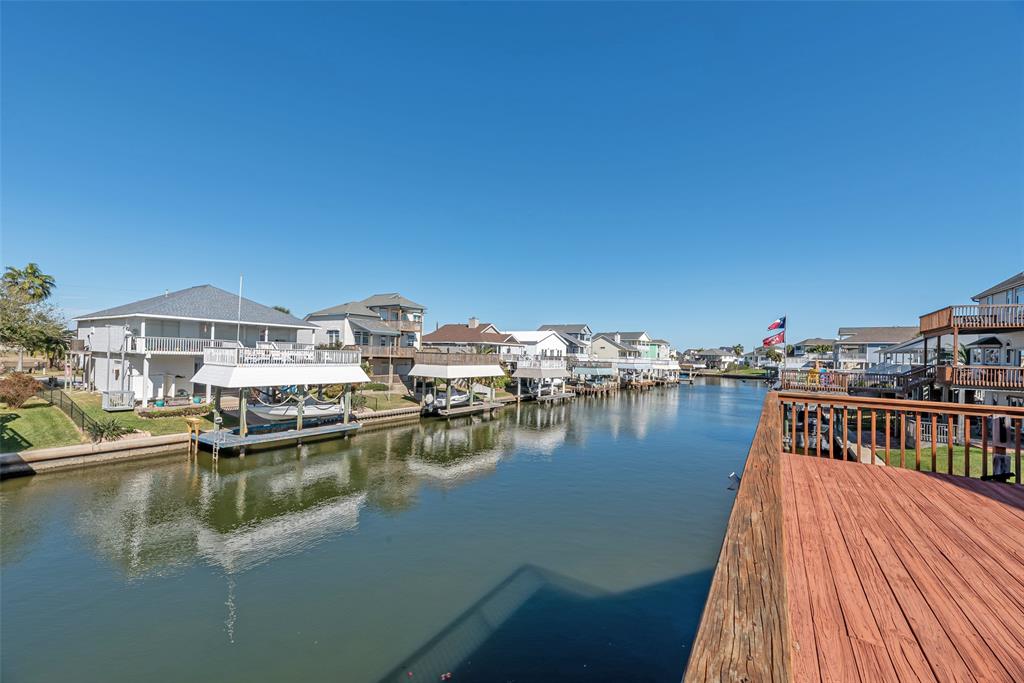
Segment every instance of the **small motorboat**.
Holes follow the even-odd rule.
[[[270,406],[260,403],[248,403],[247,410],[268,421],[281,421],[296,420],[298,416],[298,404],[294,402],[289,402],[276,406]],[[308,398],[303,405],[303,418],[335,417],[341,415],[343,411],[342,403],[320,403]]]
[[[449,404],[447,392],[439,392],[434,396],[433,407],[436,409],[444,409],[461,405],[467,403],[469,399],[469,394],[453,393]]]

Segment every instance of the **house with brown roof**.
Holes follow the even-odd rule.
[[[466,324],[452,323],[443,325],[422,337],[422,345],[425,350],[430,349],[455,353],[493,353],[507,355],[522,353],[524,345],[511,334],[502,332],[492,323],[481,322],[473,316]]]

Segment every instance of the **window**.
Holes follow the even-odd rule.
[[[365,346],[369,344],[369,333],[362,331],[354,331],[354,339],[356,344]]]
[[[340,343],[340,331],[335,329],[328,329],[327,332],[327,339],[328,343],[332,344],[336,344]]]

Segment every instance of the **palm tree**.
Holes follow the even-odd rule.
[[[21,269],[8,265],[2,279],[4,286],[10,289],[23,293],[30,302],[40,302],[50,297],[55,286],[55,278],[42,272],[37,263],[28,263],[25,268]]]
[[[286,314],[290,315],[292,311],[288,308],[284,306],[280,305],[276,305],[272,307],[273,309],[283,313]]]

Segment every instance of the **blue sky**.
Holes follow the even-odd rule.
[[[511,330],[551,322],[588,322],[596,329],[645,329],[682,347],[757,342],[770,319],[788,313],[792,339],[833,334],[839,325],[914,324],[919,314],[959,301],[1024,267],[1024,11],[1021,4],[235,4],[3,4],[2,14],[2,264],[36,261],[59,280],[58,303],[72,315],[207,281],[232,291],[243,272],[249,297],[302,313],[382,291],[399,291],[428,305],[428,327],[476,315]]]

